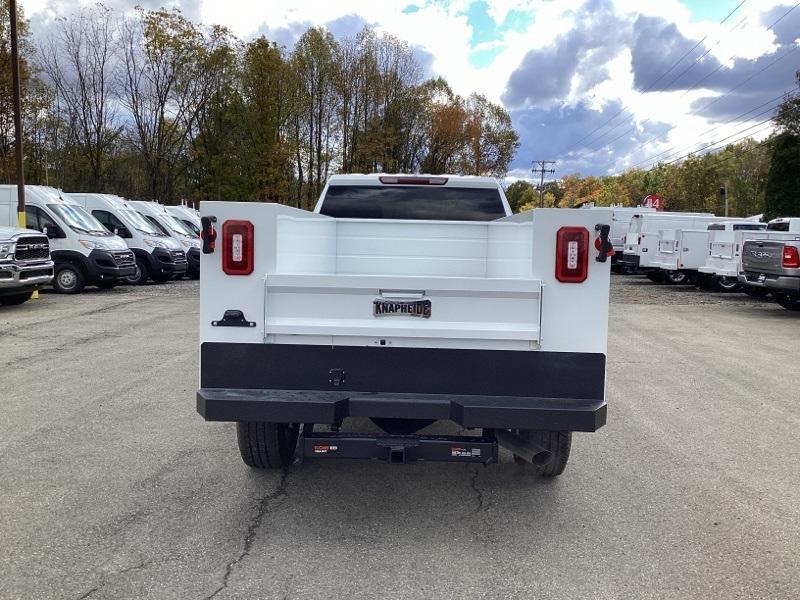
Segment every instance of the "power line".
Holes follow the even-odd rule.
[[[726,121],[715,126],[699,134],[698,138],[708,135],[724,126],[739,120],[749,115],[755,111],[769,104],[771,104],[779,100],[783,100],[791,90],[790,90]],[[675,146],[633,164],[628,168],[633,168],[648,163],[665,155],[665,159],[669,158],[674,154],[682,151],[694,146],[698,142],[694,142],[688,146],[684,146],[676,150]],[[775,109],[774,105],[766,110],[752,116],[757,117]],[[659,136],[654,136],[642,143],[646,144],[654,140]],[[789,93],[790,98],[793,95]]]
[[[676,163],[702,151],[717,145],[754,128],[760,127],[767,123],[771,123],[772,118],[770,118],[750,126],[726,137],[705,146],[687,154],[667,162],[659,163],[665,166]],[[770,125],[756,132],[752,132],[742,136],[733,141],[725,145],[733,144],[746,138],[751,137],[769,129],[774,126]]]
[[[676,61],[662,74],[646,88],[638,93],[642,95],[653,89],[658,82],[659,82],[701,45],[709,36],[708,34],[700,40],[689,50]],[[626,105],[596,128],[563,150],[560,154],[565,154],[582,143],[619,116],[625,112],[631,110]],[[742,7],[747,0],[742,0],[738,5],[725,16],[719,24],[722,25]],[[673,79],[666,85],[670,85],[675,81],[684,73],[683,72]],[[741,20],[734,28],[733,31],[741,24]],[[699,57],[703,58],[708,52]],[[610,132],[606,132],[604,135]]]
[[[700,109],[696,109],[689,112],[690,115],[695,115],[697,110],[706,109],[722,99],[746,83],[762,73],[787,56],[799,48],[795,45],[791,50],[776,58],[770,63],[735,86],[719,96],[715,97],[712,102],[707,104]],[[620,135],[614,138],[610,141],[597,148],[593,152],[595,153],[610,145],[634,131],[639,127],[652,120],[652,118],[647,118],[639,124],[635,124]],[[770,30],[787,16],[800,5],[799,1],[775,21],[766,28]],[[683,93],[681,98],[695,89],[698,85],[704,81],[711,75],[721,69],[724,63],[720,63],[720,66]],[[736,55],[732,55],[728,60],[734,59]]]

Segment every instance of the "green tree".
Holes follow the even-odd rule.
[[[775,115],[775,123],[781,130],[800,137],[800,94],[796,93],[792,95],[787,94],[783,102],[779,105]],[[800,71],[797,71],[795,78],[799,89],[800,87]]]
[[[800,217],[800,136],[787,132],[777,135],[772,145],[772,155],[765,195],[765,218],[769,219],[777,217]]]
[[[506,197],[513,212],[519,212],[522,206],[538,204],[538,193],[532,184],[524,180],[517,180],[508,186],[505,190]]]

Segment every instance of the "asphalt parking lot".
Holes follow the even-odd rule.
[[[285,474],[251,472],[240,462],[232,424],[206,424],[195,412],[197,345],[197,283],[190,282],[63,296],[47,294],[20,307],[0,308],[2,417],[0,421],[0,598],[48,599],[191,598],[331,599],[335,598],[540,599],[800,598],[800,367],[800,317],[768,301],[654,285],[644,278],[614,277],[608,361],[609,425],[594,434],[576,434],[568,471],[555,481],[535,478],[504,455],[502,463],[485,468],[450,464],[403,466],[358,462],[306,463]]]

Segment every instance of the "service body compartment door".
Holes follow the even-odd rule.
[[[265,342],[272,343],[467,348],[528,350],[537,348],[540,340],[541,281],[533,279],[510,279],[414,277],[355,275],[316,275],[270,274],[265,279]]]

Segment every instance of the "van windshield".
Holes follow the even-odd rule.
[[[145,234],[163,237],[165,236],[139,213],[137,211],[130,209],[124,209],[120,211],[126,219],[130,221],[137,230]]]
[[[490,221],[507,216],[498,188],[465,188],[455,187],[384,185],[330,185],[325,194],[320,212],[324,215],[340,218],[431,220]]]
[[[172,232],[176,235],[184,237],[189,237],[193,238],[198,237],[179,220],[167,214],[160,215],[163,220],[169,227]]]
[[[101,223],[82,208],[78,206],[63,204],[48,204],[47,207],[53,211],[58,217],[72,229],[80,233],[90,234],[101,237],[114,235],[103,227]]]

